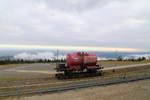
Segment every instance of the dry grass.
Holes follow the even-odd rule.
[[[140,81],[128,83],[115,85],[108,86],[102,87],[96,87],[83,89],[79,89],[65,92],[52,94],[48,94],[40,95],[30,96],[20,97],[19,100],[149,100],[150,96],[150,80],[143,80],[145,81]],[[4,100],[18,100],[18,98],[7,98],[5,99],[1,99]]]
[[[121,64],[125,65],[132,64],[139,64],[146,63],[150,63],[150,60],[138,61],[116,61],[106,60],[102,60],[97,62],[100,64],[102,63],[115,64]]]
[[[7,64],[3,65],[0,65],[0,68],[2,68],[10,66],[15,66],[24,65],[26,64]]]
[[[36,86],[32,85],[34,86],[31,85],[32,86],[22,87],[18,89],[25,90],[35,89],[48,88],[53,87],[66,86],[70,86],[78,84],[84,84],[88,82],[89,83],[102,82],[108,80],[109,80],[114,77],[118,77],[120,78],[124,76],[125,75],[127,76],[125,77],[131,78],[135,77],[134,78],[142,75],[147,76],[149,76],[150,75],[149,71],[150,73],[150,69],[142,69],[140,70],[136,70],[126,71],[119,73],[110,74],[106,74],[103,76],[99,77],[95,77],[88,79],[90,78],[83,78],[86,80],[78,79],[62,80],[57,80],[53,81],[55,80],[47,80],[45,81],[47,84],[44,83],[45,85],[40,84],[38,80],[37,83],[38,81],[39,85],[34,85]],[[12,88],[8,89],[10,88],[7,88],[0,90],[0,92],[11,91],[17,90],[15,89],[17,88]],[[62,82],[60,83],[62,84],[56,84],[55,81],[59,82],[58,81]],[[33,80],[29,80],[27,81],[31,81],[30,85],[32,83]],[[16,83],[14,84],[18,84],[18,85],[20,84]],[[49,82],[51,84],[48,84]],[[66,82],[67,80],[67,84]],[[73,81],[74,80],[76,81]],[[66,83],[63,83],[64,82]],[[23,83],[22,84],[23,86]]]

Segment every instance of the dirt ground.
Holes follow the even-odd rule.
[[[75,91],[70,91],[59,93],[52,94],[38,95],[22,97],[19,97],[19,100],[52,100],[50,99],[59,100],[131,100],[150,100],[150,80],[144,80],[146,81],[141,81],[125,84],[121,84],[109,86],[101,87],[90,88],[74,90]],[[11,79],[19,77],[19,78],[28,77],[35,77],[33,76],[39,77],[48,75],[50,73],[49,71],[55,72],[54,71],[54,66],[56,65],[46,64],[23,64],[25,65],[21,65],[15,66],[17,65],[12,65],[5,67],[1,67],[0,70],[0,81],[2,81],[10,78]],[[13,98],[1,99],[0,100],[18,100],[18,96],[17,98]],[[121,66],[120,66],[119,61],[117,65],[115,61],[115,65],[113,66],[118,66],[123,67]],[[112,62],[108,62],[110,63],[106,63],[111,65]],[[107,68],[109,68],[108,66]]]
[[[27,78],[41,76],[45,76],[55,72],[54,69],[54,65],[52,64],[42,64],[38,63],[36,64],[20,64],[16,65],[18,64],[14,65],[16,64],[12,65],[1,65],[0,68],[0,80],[2,79],[6,79],[21,78]]]
[[[38,77],[38,76],[40,77],[44,76],[42,77],[49,76],[50,74],[54,74],[57,72],[54,69],[56,65],[57,64],[46,64],[48,63],[44,64],[37,63],[35,64],[16,64],[4,65],[0,65],[0,80],[4,80],[15,79],[25,78]],[[118,66],[121,67],[125,65],[128,65],[142,63],[149,63],[150,61],[150,60],[145,60],[147,61],[140,61],[142,62],[133,61],[135,62],[131,61],[98,61],[98,63],[102,65],[105,68],[114,67]]]
[[[10,98],[0,99],[1,100],[150,100],[150,80],[142,80],[144,81],[139,81],[127,83],[114,85],[99,87],[88,88],[82,89],[73,90],[65,92],[50,94],[38,95],[22,97]]]

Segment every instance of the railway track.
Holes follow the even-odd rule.
[[[110,85],[113,84],[123,83],[135,81],[139,80],[150,79],[150,64],[142,64],[138,65],[138,71],[132,71],[130,72],[129,70],[122,72],[124,73],[110,74],[106,76],[101,76],[86,78],[65,80],[58,80],[54,79],[53,75],[49,78],[47,77],[34,79],[32,80],[28,79],[30,80],[17,81],[16,79],[13,83],[12,81],[13,84],[20,82],[18,83],[22,83],[26,81],[28,82],[33,81],[29,84],[25,84],[17,85],[8,85],[12,87],[5,86],[1,87],[0,88],[0,97],[15,96],[27,94],[45,93],[52,93],[62,91],[71,90],[81,88],[96,86]],[[133,68],[135,69],[137,65],[135,67],[135,65],[133,66],[127,66],[121,69],[123,69],[123,70],[127,68]],[[108,69],[110,72],[114,70],[115,66],[114,68]],[[119,67],[115,69],[116,70],[120,69],[119,68]],[[142,68],[144,70],[141,70],[141,66]],[[106,70],[105,68],[104,71]],[[140,71],[139,69],[140,67]]]
[[[70,85],[64,86],[66,85],[54,87],[44,88],[39,89],[25,90],[19,90],[18,88],[17,92],[15,89],[15,91],[7,92],[0,93],[0,97],[15,96],[27,94],[36,94],[41,93],[39,94],[44,93],[52,93],[64,91],[77,89],[82,88],[84,88],[98,86],[110,85],[117,84],[131,82],[141,80],[150,79],[150,76],[141,75],[137,77],[114,77],[108,80],[95,82],[89,83],[76,84]],[[72,81],[70,82],[69,81],[65,83],[70,83],[74,82],[76,81]],[[56,83],[59,84],[64,84],[62,83],[58,82],[60,83]],[[22,87],[17,87],[20,88]],[[84,81],[85,83],[85,80]]]

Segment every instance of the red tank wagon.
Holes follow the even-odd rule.
[[[58,64],[58,66],[56,68],[57,72],[64,72],[64,76],[69,76],[69,77],[73,76],[73,75],[78,73],[78,75],[84,73],[88,74],[88,75],[98,72],[96,71],[103,68],[101,66],[97,64],[97,58],[95,54],[91,54],[86,52],[74,52],[76,53],[67,54],[66,60],[66,64]],[[56,76],[59,78],[61,76],[57,74]]]

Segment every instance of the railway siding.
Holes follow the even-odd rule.
[[[51,93],[63,91],[71,90],[75,89],[84,88],[96,86],[99,86],[110,85],[124,83],[136,81],[141,80],[150,79],[150,76],[139,76],[141,77],[137,76],[139,77],[129,78],[117,78],[119,77],[112,78],[108,80],[98,82],[88,83],[80,84],[70,85],[64,86],[66,85],[57,87],[43,88],[39,89],[27,90],[19,90],[15,91],[7,92],[0,93],[0,97],[14,96],[27,94],[31,94],[44,93]]]
[[[132,65],[116,67],[106,68],[102,70],[106,72],[106,74],[109,73],[109,75],[100,76],[96,77],[87,78],[79,79],[61,80],[56,80],[56,79],[51,77],[50,80],[46,78],[37,79],[36,82],[33,82],[33,80],[29,80],[28,81],[29,83],[30,81],[32,82],[26,85],[16,85],[9,87],[8,86],[0,87],[0,96],[8,96],[15,95],[40,93],[50,92],[63,91],[78,88],[93,86],[106,85],[120,83],[124,82],[128,82],[137,80],[150,79],[150,63],[146,64],[144,64]],[[23,83],[24,82],[28,80],[25,80],[18,81],[17,79],[16,83],[19,82]],[[115,73],[117,72],[119,72],[120,73]],[[115,68],[115,72],[114,71]],[[53,74],[52,76],[54,76]]]

